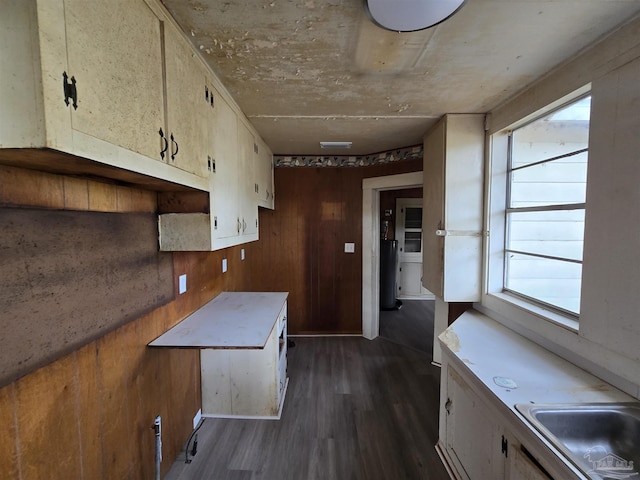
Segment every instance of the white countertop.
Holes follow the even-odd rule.
[[[520,403],[566,403],[635,401],[632,397],[514,332],[488,317],[476,311],[472,310],[465,313],[438,337],[443,347],[459,360],[500,400],[510,409],[515,412],[514,405]],[[495,377],[502,377],[516,382],[517,388],[507,388],[496,385]]]
[[[152,347],[240,349],[263,349],[288,296],[288,292],[224,292],[209,302],[149,344]]]

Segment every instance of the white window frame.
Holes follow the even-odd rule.
[[[543,325],[539,328],[533,328],[540,333],[550,333],[558,326],[577,333],[579,327],[578,318],[573,314],[529,300],[526,297],[504,291],[504,254],[506,239],[506,219],[505,212],[507,199],[509,140],[510,131],[567,104],[577,100],[590,92],[590,84],[586,86],[528,115],[520,120],[488,137],[485,189],[485,221],[488,234],[484,248],[483,295],[478,309],[508,323],[515,323],[529,331],[534,322],[546,321],[549,329]]]

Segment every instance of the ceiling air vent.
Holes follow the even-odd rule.
[[[324,141],[326,142],[321,141],[319,146],[323,149],[347,149],[351,148],[352,144],[352,142],[340,141],[341,142],[333,141]]]

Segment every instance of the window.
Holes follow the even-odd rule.
[[[585,96],[548,113],[512,130],[508,138],[508,159],[505,219],[504,270],[504,290],[541,304],[573,314],[579,315],[581,283],[590,109],[590,96]]]

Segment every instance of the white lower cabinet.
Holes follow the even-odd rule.
[[[508,428],[508,421],[474,390],[469,382],[447,361],[443,364],[441,392],[440,438],[437,448],[453,478],[464,480],[497,480],[501,479],[516,480],[547,480],[557,478],[550,475],[540,460],[536,459],[514,434]],[[558,478],[576,478],[563,476]]]
[[[505,464],[505,458],[502,452],[502,428],[499,422],[491,415],[487,414],[487,408],[479,397],[472,391],[470,387],[453,368],[447,368],[446,387],[447,397],[444,405],[446,414],[445,428],[446,438],[445,448],[451,462],[461,478],[466,479],[495,479],[504,478]],[[477,439],[476,432],[481,432],[482,440]]]
[[[203,416],[214,417],[237,417],[280,418],[288,380],[286,374],[287,362],[286,357],[287,339],[286,316],[286,302],[277,319],[266,343],[263,349],[230,348],[224,349],[201,349],[201,370],[202,410]]]
[[[548,480],[552,478],[537,461],[528,452],[522,445],[513,445],[509,447],[509,460],[507,464],[508,470],[506,478],[513,480]]]
[[[200,350],[202,413],[203,417],[226,417],[279,419],[281,414],[288,384],[287,371],[287,292],[223,292],[151,342],[149,346],[155,348],[194,348]]]

